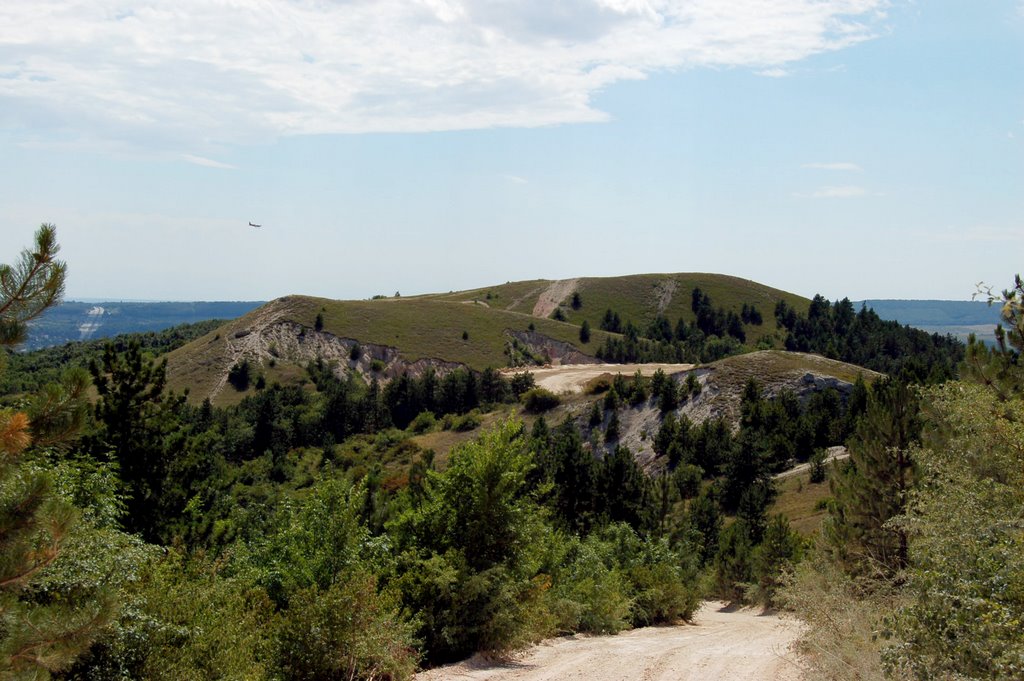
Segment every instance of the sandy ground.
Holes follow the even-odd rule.
[[[721,602],[708,602],[697,613],[694,625],[643,628],[612,636],[585,637],[579,636],[550,640],[530,649],[510,662],[489,663],[476,659],[419,673],[415,681],[602,681],[796,681],[801,675],[801,660],[791,649],[801,630],[801,624],[793,618],[759,614],[755,609],[728,610]]]
[[[578,284],[578,279],[556,280],[544,291],[540,295],[532,311],[532,316],[536,317],[547,318],[555,309],[559,304],[575,291]]]
[[[652,376],[659,368],[669,375],[694,368],[692,364],[581,364],[577,365],[563,365],[543,368],[525,367],[507,370],[511,373],[527,371],[533,374],[537,385],[558,394],[581,392],[588,381],[603,374],[622,374],[630,378],[639,369],[644,376]]]

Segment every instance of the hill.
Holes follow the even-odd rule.
[[[771,311],[780,299],[804,308],[808,300],[743,279],[711,274],[650,274],[619,277],[517,282],[467,291],[354,301],[343,301],[295,295],[277,299],[172,352],[168,358],[169,385],[178,390],[189,388],[193,400],[210,397],[218,404],[236,403],[243,396],[226,385],[230,368],[246,360],[265,381],[288,383],[301,380],[306,363],[317,358],[336,362],[338,367],[385,380],[405,372],[418,375],[430,367],[442,374],[462,365],[474,369],[522,365],[596,362],[599,347],[609,338],[619,335],[599,330],[605,313],[612,309],[625,324],[642,328],[660,318],[673,325],[681,319],[692,324],[697,318],[692,305],[692,290],[699,288],[721,314],[738,317],[745,307],[763,310],[763,323],[745,325],[748,346],[764,339],[772,345],[780,341]],[[581,327],[585,320],[592,330],[588,342],[581,342]]]
[[[600,327],[605,311],[618,312],[623,321],[630,320],[643,329],[661,315],[674,324],[679,318],[694,323],[696,315],[692,308],[692,293],[697,287],[710,297],[714,305],[739,314],[745,304],[756,306],[763,314],[766,323],[749,327],[752,342],[778,330],[771,318],[773,308],[779,299],[793,306],[803,308],[810,302],[806,298],[745,279],[726,275],[706,273],[655,273],[608,277],[524,281],[437,296],[438,300],[475,301],[510,311],[547,317],[559,310],[568,322],[579,325],[585,320],[595,329]],[[573,294],[578,294],[579,307],[573,307]]]

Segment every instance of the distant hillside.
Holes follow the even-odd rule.
[[[91,303],[68,301],[49,309],[38,319],[31,323],[28,342],[18,349],[30,350],[77,341],[94,340],[129,333],[161,331],[178,325],[216,319],[231,319],[242,315],[262,305],[259,301],[203,302],[107,302]]]
[[[385,380],[407,371],[415,375],[430,367],[442,374],[462,365],[478,370],[524,364],[593,362],[601,345],[612,335],[599,329],[607,310],[613,310],[623,322],[643,328],[660,317],[674,325],[680,319],[693,324],[692,291],[699,287],[717,309],[738,316],[745,306],[758,308],[764,321],[745,326],[749,347],[763,339],[771,345],[782,341],[772,311],[779,299],[804,308],[809,302],[805,298],[739,278],[710,274],[651,274],[620,277],[514,282],[468,291],[356,301],[342,301],[293,295],[273,301],[175,351],[169,357],[169,383],[178,390],[189,386],[193,400],[211,396],[219,405],[235,402],[243,396],[226,384],[229,370],[246,359],[267,382],[293,382],[302,379],[304,365],[317,358],[335,362],[338,368]],[[591,328],[589,341],[580,341],[581,326],[585,320]]]
[[[973,332],[979,339],[990,342],[994,341],[994,327],[999,321],[999,308],[980,301],[922,300],[906,300],[885,299],[860,301],[854,304],[859,308],[863,302],[883,319],[894,320],[926,331],[930,333],[950,334],[964,340]]]
[[[22,352],[4,351],[5,370],[0,375],[0,397],[38,391],[47,383],[56,382],[65,370],[72,367],[87,368],[91,360],[100,360],[106,343],[111,343],[118,352],[125,350],[131,342],[137,342],[144,351],[154,356],[165,354],[219,327],[224,320],[208,320],[191,324],[182,324],[155,332],[140,332],[118,335],[111,338],[69,342],[59,345]]]

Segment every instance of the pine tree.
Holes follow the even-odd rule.
[[[23,343],[27,334],[27,323],[58,302],[63,294],[67,264],[54,258],[60,249],[56,241],[56,227],[44,223],[35,234],[35,250],[23,250],[17,265],[0,264],[0,346],[8,347]]]
[[[583,320],[579,333],[579,338],[581,343],[585,344],[589,343],[591,336],[591,331],[589,323],[587,320]]]
[[[167,464],[164,437],[173,430],[172,409],[181,402],[164,395],[166,376],[166,360],[159,363],[145,357],[137,340],[132,340],[123,353],[118,353],[112,343],[106,344],[101,361],[90,363],[90,371],[99,396],[95,412],[100,429],[91,447],[97,455],[111,454],[119,464],[121,477],[130,490],[127,521],[129,529],[154,539],[153,531],[160,517],[159,504]]]
[[[849,448],[850,460],[832,479],[831,486],[835,501],[825,533],[838,556],[853,571],[890,575],[907,566],[908,544],[905,529],[890,526],[888,521],[903,512],[913,475],[913,462],[910,457],[910,449],[920,433],[918,398],[912,388],[904,383],[889,380],[877,383],[871,389],[866,412],[859,422]]]
[[[49,593],[42,597],[34,591],[34,582],[62,555],[63,543],[76,520],[76,509],[53,494],[50,476],[25,460],[33,443],[33,432],[48,432],[42,425],[48,420],[63,427],[48,431],[50,435],[61,430],[68,436],[68,416],[74,412],[66,398],[55,391],[37,401],[34,413],[41,423],[33,425],[24,411],[0,410],[0,678],[48,678],[50,673],[64,668],[89,646],[110,616],[108,602],[102,598],[62,598],[65,594]],[[0,347],[10,347],[25,340],[27,328],[26,323],[59,301],[63,291],[66,265],[54,257],[59,250],[54,226],[45,224],[36,232],[34,250],[24,250],[17,266],[0,265]]]

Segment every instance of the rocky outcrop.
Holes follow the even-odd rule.
[[[534,355],[549,360],[552,365],[569,364],[598,364],[602,361],[584,353],[570,343],[553,339],[535,331],[524,331],[506,330],[508,334],[525,347]]]
[[[324,331],[318,331],[290,321],[275,320],[268,323],[236,333],[226,341],[229,366],[243,359],[262,366],[280,361],[302,366],[319,359],[332,366],[339,377],[354,371],[368,381],[375,377],[384,383],[407,372],[411,377],[419,377],[431,368],[441,377],[466,366],[460,363],[424,357],[410,362],[401,356],[398,349],[390,346],[361,342],[355,339],[340,337]],[[214,392],[223,388],[223,381]]]

